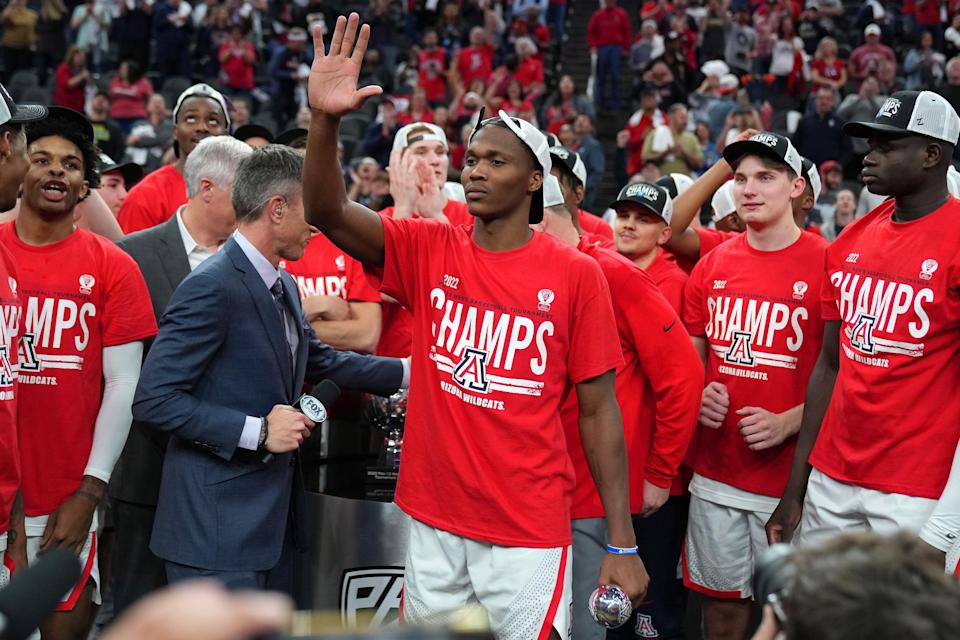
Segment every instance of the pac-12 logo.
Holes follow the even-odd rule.
[[[851,331],[850,340],[851,345],[862,352],[870,354],[875,353],[876,347],[873,334],[874,328],[876,324],[876,316],[865,314],[860,314],[855,323]]]
[[[937,261],[933,259],[925,259],[921,265],[921,271],[919,275],[920,278],[926,280],[931,280],[939,265]]]
[[[360,621],[365,628],[393,626],[398,623],[404,572],[403,567],[379,567],[375,568],[355,569],[345,571],[342,578],[340,603],[341,623],[346,628],[357,628]]]
[[[345,256],[341,254],[335,258],[335,265],[339,271],[345,271],[346,265]]]
[[[489,389],[489,379],[487,374],[486,367],[489,357],[489,352],[469,347],[464,350],[461,359],[454,369],[452,376],[454,381],[462,387],[468,390],[481,393],[487,393]]]
[[[731,343],[724,355],[724,361],[728,363],[752,367],[755,366],[756,360],[751,348],[752,333],[741,331],[734,331],[731,338]]]
[[[12,277],[8,277],[8,285],[11,292],[15,297],[17,294],[17,281]]]
[[[540,290],[538,293],[538,308],[540,311],[547,312],[550,310],[552,304],[555,299],[555,295],[553,291],[545,288]]]

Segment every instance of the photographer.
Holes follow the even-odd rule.
[[[777,566],[761,563],[756,578],[758,586],[771,571],[785,575],[791,567],[783,566],[783,562],[790,563],[795,573],[787,578],[786,584],[769,581],[775,592],[765,597],[764,620],[752,640],[772,640],[779,637],[788,640],[847,640],[851,638],[869,638],[873,640],[899,640],[903,638],[921,638],[928,640],[955,638],[960,625],[960,583],[944,575],[941,561],[936,552],[915,536],[906,533],[886,538],[870,533],[848,533],[837,536],[822,546],[802,548],[792,553]]]

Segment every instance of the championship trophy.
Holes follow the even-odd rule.
[[[376,464],[367,468],[366,474],[368,499],[392,499],[398,475],[403,439],[403,431],[407,406],[407,389],[402,389],[388,397],[371,396],[369,415],[371,423],[384,435],[381,449]]]

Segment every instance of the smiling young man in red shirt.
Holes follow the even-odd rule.
[[[826,326],[823,351],[811,379],[797,454],[783,499],[766,528],[771,540],[789,540],[799,523],[803,542],[851,528],[867,528],[883,533],[899,529],[920,530],[936,506],[946,483],[960,431],[960,243],[960,203],[947,192],[947,172],[960,132],[960,118],[948,101],[931,91],[894,93],[882,106],[872,122],[845,124],[847,135],[867,138],[870,149],[863,162],[862,178],[872,193],[893,196],[867,215],[847,226],[828,251],[821,298]],[[954,543],[957,532],[928,526],[922,529],[923,540],[944,552]]]
[[[714,249],[697,263],[686,288],[683,319],[707,368],[697,437],[692,462],[691,500],[684,563],[684,584],[704,595],[703,616],[706,639],[743,638],[749,625],[751,581],[756,560],[767,546],[763,528],[786,482],[800,424],[807,381],[820,347],[823,327],[818,299],[826,241],[801,231],[794,222],[791,201],[805,192],[801,158],[788,138],[765,132],[727,146],[723,155],[734,171],[734,195],[739,216],[747,226],[746,232]]]
[[[398,220],[376,214],[347,200],[337,162],[338,121],[382,89],[356,86],[370,30],[354,15],[339,18],[327,54],[318,28],[314,33],[315,55],[308,90],[312,115],[305,170],[305,203],[309,218],[338,245],[364,263],[386,293],[405,305],[413,314],[412,378],[401,469],[395,502],[413,518],[405,574],[403,616],[411,622],[441,620],[466,603],[478,601],[487,611],[496,638],[567,638],[570,612],[570,497],[574,481],[558,410],[565,394],[574,386],[580,403],[581,434],[607,516],[611,547],[600,568],[600,582],[620,584],[635,602],[642,597],[648,579],[639,560],[629,514],[628,471],[622,427],[616,402],[614,371],[622,362],[608,290],[596,262],[550,237],[529,230],[542,216],[542,183],[551,166],[545,137],[528,123],[502,116],[481,122],[469,143],[463,179],[474,226],[456,226],[428,220]]]
[[[81,578],[59,604],[56,613],[40,626],[45,639],[86,637],[100,600],[95,511],[102,498],[132,421],[131,406],[142,359],[143,341],[157,332],[150,298],[142,275],[134,260],[108,240],[74,226],[74,208],[97,181],[93,128],[80,113],[51,106],[49,117],[26,128],[30,167],[24,179],[19,217],[0,226],[0,242],[11,252],[17,264],[23,319],[20,344],[18,417],[28,563],[50,548],[67,548],[80,557],[84,568]]]

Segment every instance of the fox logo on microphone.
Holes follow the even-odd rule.
[[[299,402],[300,408],[304,415],[317,424],[324,422],[327,418],[327,411],[323,403],[316,398],[310,395],[304,395]]]

